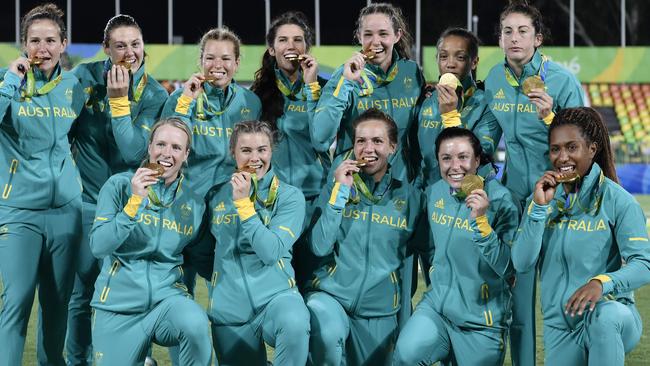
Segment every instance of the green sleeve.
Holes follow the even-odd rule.
[[[319,216],[311,232],[311,239],[309,243],[311,251],[317,256],[322,257],[331,254],[337,241],[337,235],[342,219],[342,212],[350,194],[350,187],[346,185],[338,183],[328,184],[328,189],[323,193],[327,192],[326,196],[321,195],[319,202],[321,211]]]
[[[198,274],[205,279],[210,280],[212,275],[214,262],[216,241],[210,231],[213,211],[210,206],[210,200],[211,194],[210,191],[206,197],[206,209],[197,235],[191,243],[183,249],[184,262],[189,264],[196,269]]]
[[[150,129],[159,117],[165,100],[161,95],[156,95],[154,99],[144,100],[140,103],[146,103],[138,115],[133,120],[131,114],[119,117],[112,116],[111,121],[111,128],[122,159],[129,165],[135,165],[139,164],[146,154],[147,148],[147,143]]]
[[[409,239],[408,244],[407,243],[409,252],[416,252],[423,258],[431,263],[433,257],[434,251],[427,212],[426,201],[426,194],[421,194],[414,189],[417,193],[414,192],[413,197],[418,201],[416,205],[419,210],[415,213],[411,213],[417,216],[413,234]]]
[[[514,267],[516,271],[522,273],[531,270],[537,263],[541,251],[547,213],[548,205],[538,205],[533,202],[531,197],[526,207],[527,212],[523,214],[521,223],[511,250],[511,254]]]
[[[615,238],[622,258],[625,263],[620,269],[614,272],[603,274],[607,277],[612,281],[602,281],[603,285],[603,294],[613,293],[617,294],[632,291],[650,282],[650,244],[645,226],[646,218],[639,204],[630,196],[624,203],[617,207],[615,213],[616,217],[614,231]]]
[[[321,152],[327,152],[334,141],[336,137],[346,110],[350,106],[352,98],[352,93],[354,89],[354,82],[343,78],[342,71],[338,71],[328,82],[325,86],[318,104],[314,112],[313,120],[310,126],[310,132],[313,146],[316,151]]]
[[[564,84],[560,89],[558,95],[554,101],[554,106],[553,110],[557,113],[560,109],[576,107],[583,106],[585,105],[584,96],[584,92],[579,81],[575,77],[574,75],[567,72],[567,76],[566,80]]]
[[[473,133],[476,135],[480,142],[484,152],[489,156],[492,156],[496,152],[498,144],[502,134],[502,130],[496,118],[487,105],[486,105],[483,113],[473,129]]]
[[[12,100],[16,92],[20,87],[22,80],[19,76],[10,71],[7,70],[3,76],[0,85],[0,121],[3,119],[9,108]]]
[[[253,250],[263,263],[267,265],[272,265],[290,251],[293,245],[302,232],[305,214],[305,203],[304,196],[296,189],[285,191],[283,195],[277,197],[278,202],[276,202],[277,208],[273,214],[269,223],[266,227],[258,215],[254,215],[247,219],[242,221],[241,224],[243,235],[248,239]]]
[[[165,102],[160,116],[161,118],[173,116],[178,117],[191,127],[192,112],[196,103],[194,99],[187,110],[188,111],[183,111],[179,108],[177,108],[179,102],[177,101],[182,94],[182,88],[174,92],[169,96]]]
[[[96,213],[93,226],[90,235],[90,246],[92,254],[96,257],[100,259],[113,253],[125,242],[136,225],[136,221],[138,214],[146,205],[146,199],[142,199],[140,203],[131,198],[126,202],[125,195],[119,186],[130,183],[119,181],[127,178],[114,176],[104,185],[100,191],[97,202]]]
[[[497,209],[492,219],[493,222],[488,222],[486,217],[484,223],[489,225],[490,229],[486,232],[484,226],[481,228],[477,221],[483,221],[481,218],[471,220],[471,226],[474,231],[473,240],[477,245],[484,260],[494,271],[498,275],[503,278],[508,277],[512,269],[511,262],[511,247],[519,222],[519,211],[511,196],[505,195],[499,199],[490,202],[490,205],[498,205]]]

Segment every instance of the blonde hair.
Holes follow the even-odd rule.
[[[214,28],[205,33],[201,38],[199,43],[200,53],[200,58],[202,59],[206,43],[211,40],[218,41],[229,41],[233,43],[235,56],[238,60],[240,56],[240,51],[241,41],[239,37],[232,31],[226,27],[220,27],[218,28]]]

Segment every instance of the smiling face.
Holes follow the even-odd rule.
[[[232,41],[226,40],[208,40],[205,44],[201,60],[201,64],[204,75],[212,79],[211,83],[219,88],[224,89],[230,84],[239,66],[240,61],[235,52],[235,46]]]
[[[46,19],[34,20],[27,30],[26,42],[23,46],[27,56],[33,60],[38,58],[41,63],[37,67],[44,73],[49,76],[59,62],[61,55],[65,50],[67,44],[67,40],[61,40],[60,30],[57,24],[50,20]]]
[[[501,33],[499,39],[499,45],[503,50],[508,61],[517,65],[524,65],[531,59],[537,47],[541,46],[542,42],[542,35],[537,33],[533,25],[532,20],[529,16],[519,13],[510,13],[501,21]]]
[[[387,15],[380,13],[374,13],[363,16],[357,36],[360,41],[364,51],[370,50],[374,52],[375,56],[369,62],[380,66],[386,71],[392,62],[392,54],[394,46],[400,39],[401,35],[401,30],[395,31],[392,23],[390,19]]]
[[[578,173],[580,177],[584,177],[590,169],[595,155],[597,151],[597,145],[594,143],[589,143],[584,137],[580,128],[574,125],[562,125],[553,129],[549,137],[549,158],[555,170],[562,173],[569,173],[573,172]]]
[[[275,58],[279,69],[290,75],[297,71],[300,66],[298,62],[290,61],[286,58],[292,56],[296,57],[307,52],[307,46],[303,29],[299,26],[294,24],[286,24],[277,28],[275,39],[274,38],[273,46],[268,48],[269,54]]]
[[[110,58],[112,63],[116,64],[123,61],[131,64],[131,70],[135,71],[138,70],[142,63],[144,58],[144,44],[140,30],[138,28],[130,26],[125,26],[113,29],[110,34],[108,45],[104,47],[104,53]]]
[[[451,187],[457,190],[461,188],[462,179],[467,175],[477,173],[477,169],[480,163],[480,157],[476,155],[468,137],[455,137],[441,141],[438,153],[438,158],[440,173],[443,179],[448,182]]]
[[[444,38],[438,47],[437,54],[437,62],[440,75],[447,73],[452,73],[460,80],[467,76],[472,70],[476,69],[478,58],[471,60],[468,48],[468,40],[458,36],[451,35]]]
[[[165,168],[165,172],[161,177],[167,185],[171,184],[178,176],[183,164],[187,159],[189,154],[188,143],[188,137],[185,131],[171,125],[162,125],[156,129],[148,147],[149,163],[157,163],[161,165]]]
[[[272,145],[268,135],[259,132],[257,133],[243,133],[238,136],[233,153],[238,168],[249,167],[254,169],[257,177],[260,179],[267,173],[270,168],[272,153]]]
[[[360,169],[366,174],[374,177],[375,181],[380,180],[386,172],[388,167],[388,159],[395,151],[396,146],[390,140],[386,124],[380,120],[371,119],[360,123],[356,126],[355,132],[354,151],[356,159],[364,159],[367,163]]]

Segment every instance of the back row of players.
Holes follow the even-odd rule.
[[[361,11],[355,36],[362,47],[326,82],[318,77],[318,61],[309,54],[313,34],[301,13],[285,13],[271,24],[261,65],[250,91],[232,81],[240,61],[238,36],[224,28],[210,30],[200,40],[200,71],[170,96],[145,70],[143,33],[132,17],[120,14],[107,22],[102,43],[108,60],[76,66],[72,73],[62,71],[58,61],[67,44],[61,10],[50,4],[32,9],[22,20],[21,33],[24,54],[0,73],[0,173],[0,280],[3,306],[0,310],[0,342],[10,351],[0,354],[0,365],[20,365],[28,318],[37,286],[40,305],[38,355],[40,363],[63,364],[64,339],[69,365],[142,363],[152,342],[177,347],[173,359],[192,366],[211,363],[211,347],[205,324],[211,322],[214,349],[221,364],[266,364],[265,342],[275,347],[275,363],[282,365],[363,364],[413,364],[440,360],[468,364],[502,364],[509,334],[514,364],[529,365],[535,362],[534,324],[535,272],[540,268],[546,356],[548,364],[623,364],[625,355],[641,338],[641,322],[630,291],[650,281],[650,255],[644,215],[634,198],[618,186],[605,126],[596,111],[581,107],[584,95],[576,78],[539,52],[546,30],[536,8],[515,1],[501,12],[499,40],[506,60],[492,68],[484,84],[477,81],[478,39],[464,29],[445,30],[436,44],[439,72],[453,74],[457,81],[427,90],[419,66],[410,60],[411,38],[400,10],[389,4],[371,4]],[[431,287],[409,320],[412,259],[415,250],[429,269]],[[186,296],[194,284],[193,269],[210,281],[208,313]],[[508,158],[501,186],[489,159],[503,133]],[[481,187],[467,193],[460,190],[464,176],[481,175]],[[559,183],[567,173],[578,173],[578,181]],[[162,173],[144,166],[142,161],[162,166]],[[91,338],[91,304],[95,311]],[[334,143],[333,163],[328,151]]]

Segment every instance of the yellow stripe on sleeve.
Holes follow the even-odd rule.
[[[489,223],[486,215],[483,215],[476,218],[476,222],[480,233],[482,237],[486,237],[492,233],[492,229]]]
[[[130,101],[128,100],[128,96],[122,96],[124,97],[109,98],[109,103],[111,110],[111,116],[115,118],[118,117],[122,117],[130,114]]]
[[[315,100],[319,100],[321,93],[321,88],[320,84],[316,81],[315,82],[309,83],[307,85],[310,91],[312,96],[312,100],[317,101]]]
[[[554,112],[550,112],[547,116],[542,119],[547,126],[551,124],[555,116]]]
[[[279,229],[285,231],[289,233],[292,238],[295,238],[295,236],[293,232],[292,232],[290,228],[283,226],[279,226]]]
[[[95,221],[108,221],[108,218],[104,217],[97,217],[96,216]]]
[[[254,207],[254,203],[251,201],[249,197],[245,197],[234,201],[234,204],[237,210],[241,220],[244,221],[253,216],[256,212]]]
[[[454,109],[454,110],[441,114],[442,120],[442,121],[444,128],[455,127],[460,126],[461,124],[461,114],[457,111],[459,110]]]
[[[178,113],[186,115],[189,113],[189,108],[193,99],[190,97],[184,94],[182,94],[177,100],[177,104],[175,110],[176,113]]]
[[[338,95],[340,91],[340,89],[344,81],[344,77],[342,76],[341,76],[334,91],[333,96],[338,97]]]
[[[335,205],[339,190],[340,190],[340,184],[339,182],[335,182],[332,192],[330,196],[329,203],[331,205]]]
[[[629,238],[629,241],[646,241],[647,243],[648,239],[649,238],[642,237],[633,237]]]
[[[611,280],[611,278],[609,276],[605,275],[599,275],[589,279],[592,280],[597,280],[601,282],[601,284],[612,281]]]
[[[143,200],[143,197],[133,194],[129,199],[125,207],[124,206],[124,211],[129,217],[134,218],[136,215],[138,209]]]

